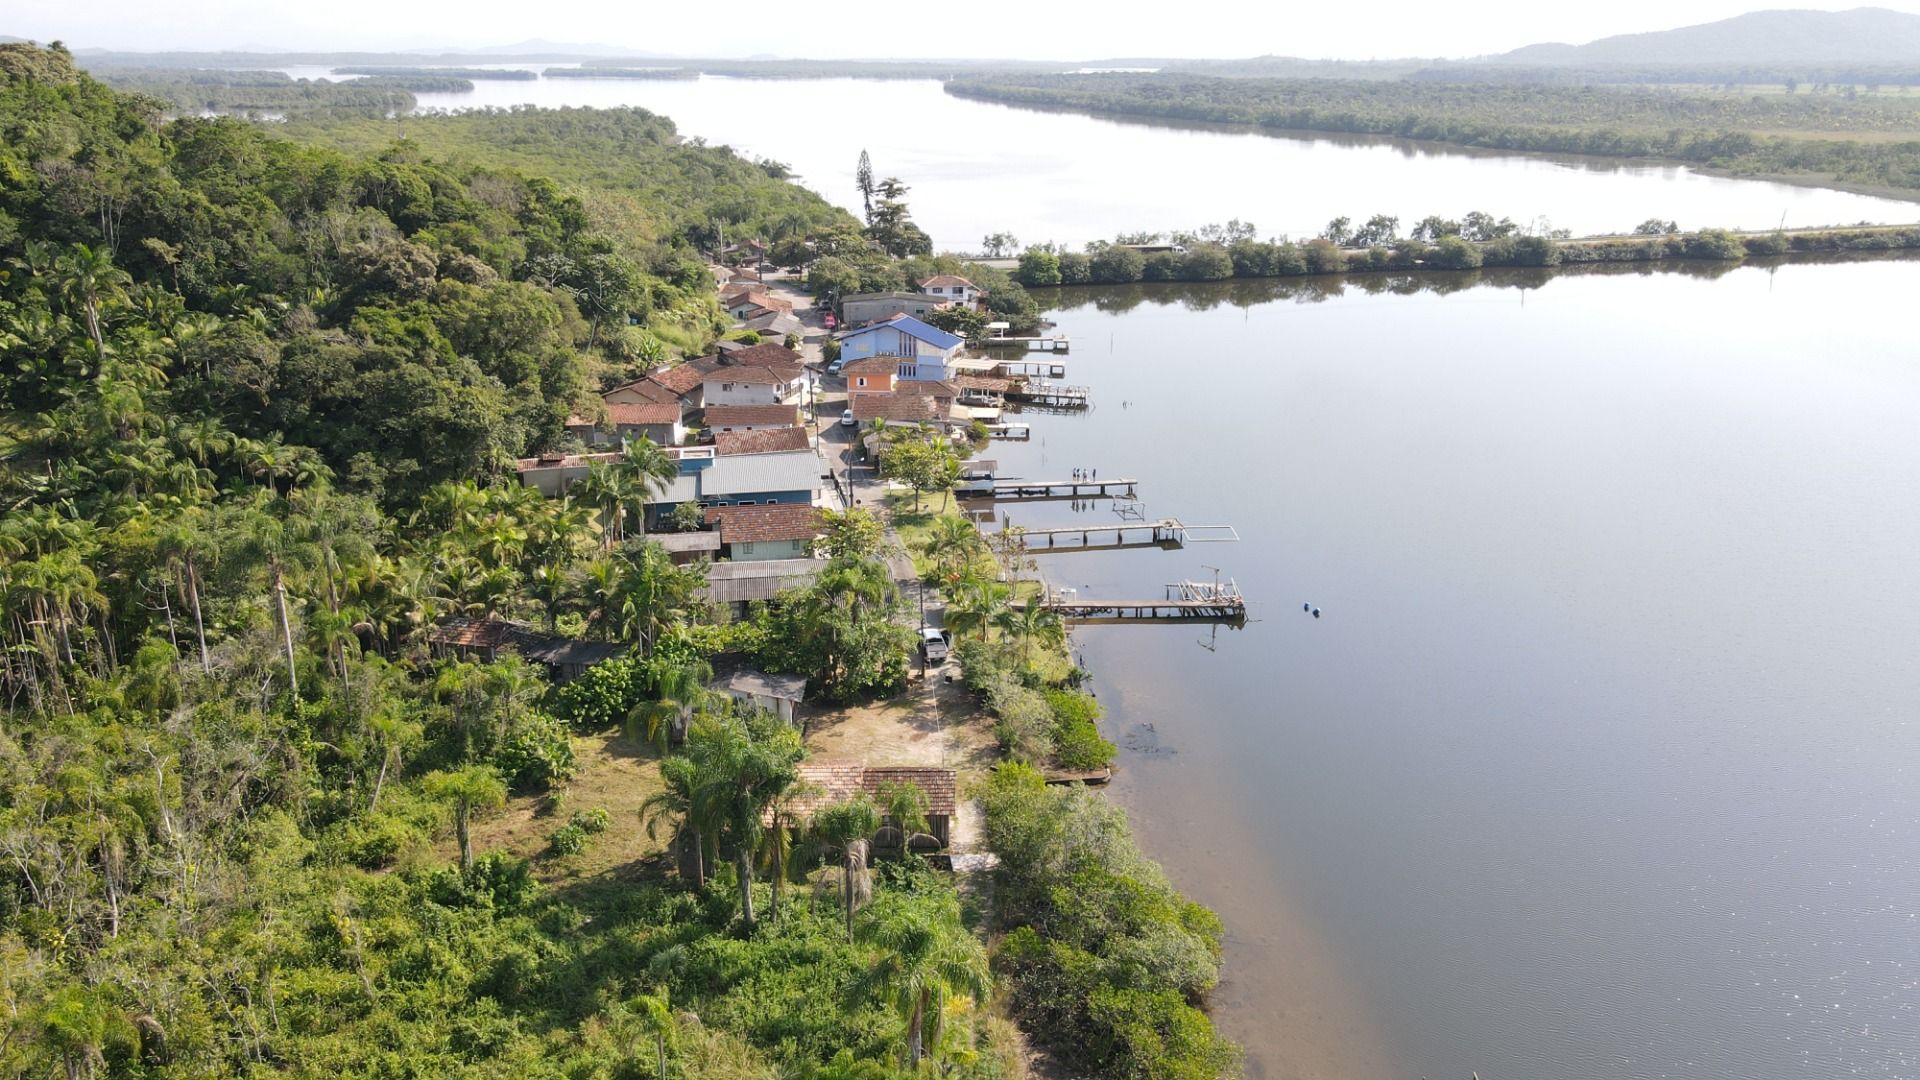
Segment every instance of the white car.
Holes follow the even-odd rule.
[[[857,422],[853,410],[849,408],[844,410],[840,417],[839,424],[847,427],[856,426]]]
[[[828,374],[833,375],[839,375],[846,361],[843,359],[836,359],[828,365],[827,370]]]
[[[945,629],[930,627],[925,627],[920,630],[922,648],[930,664],[939,664],[944,662],[950,651],[950,635]]]

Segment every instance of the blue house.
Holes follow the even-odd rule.
[[[949,377],[948,364],[961,350],[963,339],[908,315],[899,315],[887,320],[840,333],[841,355],[844,364],[875,356],[899,357],[900,361],[897,377],[902,380],[943,381]]]

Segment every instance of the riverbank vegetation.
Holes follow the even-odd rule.
[[[381,117],[409,111],[416,106],[415,92],[470,92],[474,85],[465,78],[439,72],[387,75],[362,79],[324,80],[294,79],[280,71],[158,68],[154,67],[118,67],[103,69],[101,79],[109,85],[149,95],[167,104],[173,113],[188,115],[292,116],[335,115]]]
[[[1321,131],[1397,137],[1490,149],[1678,161],[1741,175],[1793,175],[1864,188],[1920,192],[1920,96],[1901,94],[1740,94],[1671,88],[1380,80],[1220,78],[1182,74],[982,75],[951,80],[946,91],[969,98],[1104,114],[1257,126],[1278,131]]]
[[[684,233],[660,227],[637,243],[599,231],[587,204],[549,179],[397,149],[362,157],[294,143],[233,120],[160,120],[155,104],[77,75],[65,54],[5,44],[0,64],[0,636],[0,1074],[162,1078],[294,1075],[855,1077],[1012,1075],[1006,1028],[987,1017],[988,962],[950,883],[909,861],[868,867],[852,844],[878,812],[859,800],[806,826],[784,808],[802,751],[793,731],[705,692],[707,666],[725,649],[811,676],[829,696],[882,686],[905,662],[884,569],[868,554],[837,552],[814,587],[745,622],[718,626],[689,573],[626,524],[670,464],[643,441],[570,498],[546,499],[506,475],[507,461],[546,444],[608,350],[609,325],[652,324],[713,290]],[[448,618],[498,618],[615,646],[620,658],[559,689],[536,664],[429,639]],[[570,871],[614,843],[646,855],[582,877]],[[650,790],[643,808],[610,813],[612,775]],[[509,816],[540,842],[504,850],[494,825]],[[791,658],[748,642],[770,624]],[[861,652],[889,625],[888,659]]]
[[[1920,226],[1874,226],[1758,232],[1705,229],[1684,232],[1671,222],[1648,220],[1626,234],[1578,239],[1521,232],[1512,222],[1474,211],[1461,219],[1423,218],[1403,235],[1399,219],[1379,214],[1357,225],[1351,218],[1337,218],[1311,240],[1255,239],[1253,226],[1237,222],[1169,236],[1137,234],[1120,238],[1127,243],[1095,242],[1079,253],[1042,245],[1024,251],[1013,277],[1029,286],[1181,281],[1192,282],[1394,271],[1465,271],[1488,267],[1549,267],[1609,263],[1648,264],[1679,260],[1735,263],[1750,256],[1856,253],[1920,250]]]

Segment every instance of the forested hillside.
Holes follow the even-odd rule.
[[[690,246],[710,213],[753,229],[768,171],[718,150],[674,147],[665,122],[628,112],[612,122],[650,180],[636,190],[592,190],[493,160],[440,158],[432,146],[379,143],[351,153],[305,145],[234,120],[163,119],[160,105],[79,76],[64,52],[0,46],[0,731],[0,1077],[891,1077],[936,1060],[946,1076],[1005,1076],[1004,1031],[980,1007],[991,979],[949,883],[906,862],[867,876],[849,844],[875,830],[878,809],[859,799],[803,828],[783,809],[802,750],[793,731],[704,694],[706,660],[723,646],[845,698],[895,685],[905,666],[897,593],[863,543],[838,543],[816,586],[730,627],[704,620],[695,578],[623,524],[670,463],[647,443],[592,476],[587,500],[544,499],[502,476],[510,459],[555,440],[562,417],[599,377],[707,340],[716,326],[711,279]],[[561,689],[520,658],[461,658],[428,649],[427,632],[446,617],[499,615],[613,647],[621,655]],[[582,737],[630,727],[645,816],[568,798]],[[551,830],[551,852],[535,862],[490,848],[483,826],[509,796]],[[613,840],[654,857],[568,878],[550,872]],[[814,222],[838,220],[818,199],[795,193],[782,205]]]

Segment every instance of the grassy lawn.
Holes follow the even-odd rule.
[[[649,839],[639,817],[640,805],[662,788],[657,754],[652,747],[614,731],[572,738],[579,771],[564,787],[566,794],[556,809],[547,795],[515,795],[503,809],[474,821],[473,836],[476,852],[504,851],[533,860],[537,878],[549,884],[578,882],[611,874],[625,876],[664,850],[666,837]],[[586,849],[572,856],[557,856],[548,851],[548,837],[575,813],[597,807],[606,809],[611,820],[606,831],[592,838]],[[451,837],[436,845],[440,856],[451,861],[459,856]]]

